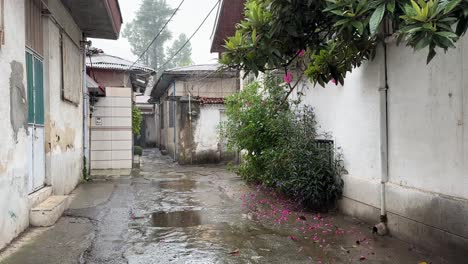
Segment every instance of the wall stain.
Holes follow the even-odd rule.
[[[2,174],[6,172],[8,167],[7,168],[7,164],[4,164],[0,163],[0,174]]]
[[[9,213],[11,219],[16,219],[17,217],[17,215],[12,211],[7,212]]]
[[[47,132],[49,136],[47,140],[46,149],[46,153],[50,153],[50,152],[58,147],[63,152],[74,150],[75,146],[74,144],[76,133],[74,128],[70,128],[68,124],[65,124],[65,128],[60,128],[56,126],[56,122],[48,120],[46,128]]]
[[[12,61],[10,64],[11,69],[10,80],[10,120],[14,133],[14,138],[17,143],[19,138],[17,138],[19,130],[23,127],[27,132],[27,115],[28,111],[26,95],[24,83],[24,79],[23,66],[20,62],[16,61]]]

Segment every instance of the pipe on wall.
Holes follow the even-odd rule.
[[[176,100],[175,102],[176,94],[176,85],[174,81],[172,82],[173,86],[173,96],[172,100],[174,100],[173,103],[173,110],[174,114],[173,117],[174,131],[173,136],[174,134],[174,141],[173,139],[174,145],[174,161],[177,161],[176,157],[177,155],[177,139],[176,134],[177,128],[176,119],[177,121],[176,115],[177,117],[176,108]]]
[[[83,117],[83,152],[84,158],[83,163],[84,166],[88,165],[86,171],[88,178],[91,172],[91,152],[90,150],[91,134],[89,114],[89,110],[90,98],[88,89],[87,85],[86,58],[88,48],[91,44],[91,42],[88,42],[84,36],[82,43],[83,47],[83,66],[82,71],[83,85],[83,89],[82,93],[83,97],[83,103],[82,107]]]
[[[373,231],[378,234],[383,235],[387,234],[387,226],[386,191],[386,184],[388,181],[388,87],[388,78],[387,55],[387,45],[385,41],[383,44],[384,62],[381,66],[379,91],[380,95],[380,142],[380,150],[381,170],[380,193],[380,222],[373,227]]]
[[[192,115],[191,102],[191,98],[192,96],[189,90],[187,90],[189,97],[189,131],[189,136],[192,137]],[[191,150],[190,157],[191,163],[189,164],[193,165],[193,141],[191,138],[190,143],[190,152]]]

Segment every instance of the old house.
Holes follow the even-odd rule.
[[[88,75],[97,83],[100,88],[95,90],[92,94],[93,100],[90,137],[91,147],[91,162],[90,166],[92,171],[107,169],[131,169],[133,157],[132,109],[135,100],[134,96],[134,92],[140,93],[144,92],[149,78],[154,71],[150,68],[132,62],[119,57],[107,54],[98,49],[91,49],[88,54],[86,62]]]
[[[446,54],[441,53],[427,66],[424,52],[416,54],[409,48],[391,41],[387,45],[386,56],[381,49],[374,60],[366,63],[349,74],[344,86],[329,84],[325,90],[306,81],[298,88],[305,93],[304,103],[314,107],[321,130],[332,133],[335,146],[342,149],[348,174],[344,176],[344,195],[339,208],[344,213],[374,224],[384,220],[391,234],[401,239],[451,253],[465,251],[468,247],[468,128],[468,115],[465,110],[468,106],[468,68],[464,65],[468,58],[468,37],[464,38],[457,43],[457,48],[449,50]],[[222,40],[234,32],[233,25],[240,22],[244,0],[228,1],[224,0],[221,6],[215,28],[212,51],[223,52]],[[240,12],[236,15],[221,15],[233,10]]]
[[[232,159],[233,155],[227,152],[222,140],[218,135],[218,126],[224,118],[224,98],[239,90],[239,79],[237,71],[220,71],[218,64],[195,65],[164,71],[156,83],[151,93],[151,102],[156,102],[159,109],[160,137],[159,142],[160,149],[172,157],[181,164],[209,163]]]
[[[86,148],[84,136],[84,117],[85,69],[84,62],[87,37],[114,39],[118,38],[122,21],[118,0],[85,0],[81,1],[39,0],[26,0],[20,1],[0,0],[0,66],[2,70],[0,74],[0,96],[4,100],[0,105],[0,120],[2,128],[0,134],[0,250],[30,225],[50,225],[59,217],[67,205],[67,195],[76,187],[82,176]]]

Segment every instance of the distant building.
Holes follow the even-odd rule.
[[[87,72],[91,79],[97,83],[100,88],[92,90],[93,106],[90,137],[91,141],[91,170],[114,169],[132,169],[133,151],[132,114],[132,108],[134,104],[134,93],[140,93],[145,91],[150,76],[154,73],[153,69],[118,57],[103,53],[101,49],[92,49],[88,54],[86,62],[87,66]]]
[[[218,134],[218,126],[225,118],[224,98],[239,90],[239,77],[237,71],[220,71],[217,64],[187,66],[165,71],[157,81],[151,93],[152,101],[157,103],[158,112],[159,134],[158,144],[163,152],[168,154],[181,164],[215,163],[233,159],[235,155],[227,153],[225,144]]]

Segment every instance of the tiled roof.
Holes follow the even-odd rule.
[[[86,62],[86,66],[90,68],[98,69],[121,70],[128,70],[132,66],[132,70],[138,70],[146,72],[153,72],[154,70],[149,67],[139,64],[131,65],[134,63],[119,57],[110,55],[103,53],[99,53],[97,54],[92,54],[91,56],[87,56]]]
[[[212,97],[197,97],[196,101],[200,104],[202,105],[219,104],[224,104],[225,100],[224,98]]]

